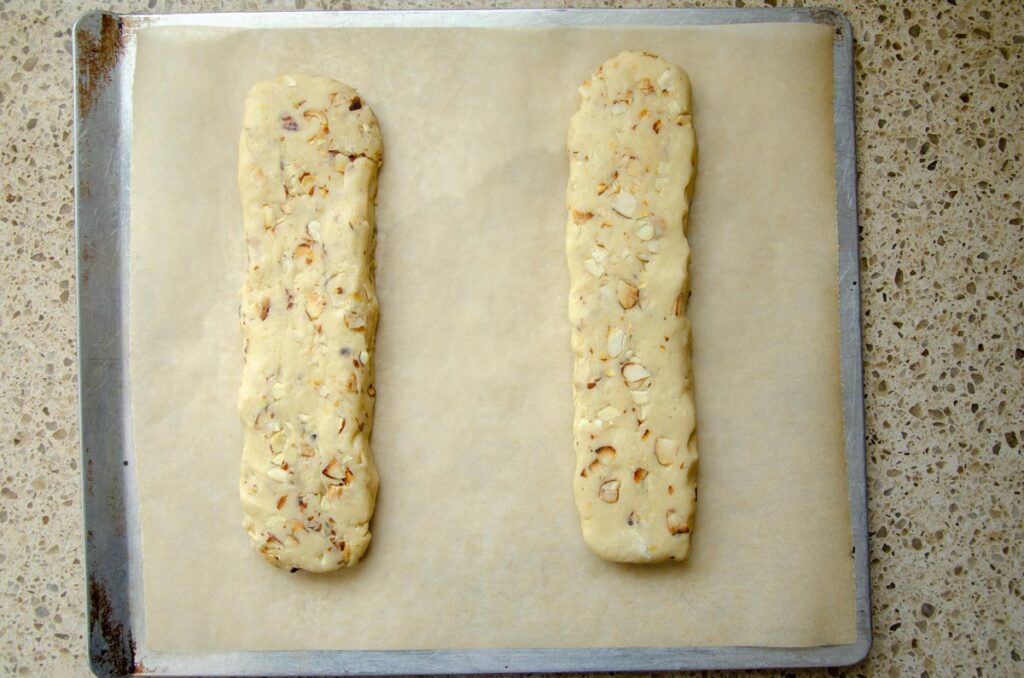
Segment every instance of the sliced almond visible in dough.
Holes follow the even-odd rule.
[[[626,337],[623,331],[618,328],[610,328],[607,343],[607,351],[609,356],[613,358],[618,357],[621,353],[624,347]]]
[[[617,296],[618,301],[621,307],[626,310],[633,308],[637,303],[639,296],[639,291],[637,287],[625,281],[620,280],[618,283]]]
[[[615,448],[611,446],[602,446],[595,451],[599,461],[605,465],[609,464],[616,454]]]
[[[666,521],[669,533],[675,535],[686,534],[690,532],[690,527],[686,519],[679,514],[674,509],[670,509],[666,515]]]
[[[622,366],[622,373],[623,377],[628,384],[635,385],[652,376],[651,372],[640,363],[630,362]]]
[[[620,482],[617,480],[610,480],[603,483],[600,488],[599,497],[603,502],[610,503],[614,503],[618,501],[619,495]]]
[[[657,438],[655,442],[655,455],[659,463],[664,466],[671,466],[675,460],[680,448],[679,442],[670,439],[662,438]]]

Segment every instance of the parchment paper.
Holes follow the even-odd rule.
[[[855,616],[840,401],[831,89],[831,31],[823,26],[777,24],[729,27],[612,29],[231,31],[156,27],[140,33],[135,81],[131,255],[131,374],[135,441],[141,498],[147,645],[155,650],[390,649],[717,645],[802,646],[853,641]],[[235,404],[241,368],[237,306],[245,263],[235,173],[244,95],[253,82],[293,69],[332,76],[355,86],[379,117],[386,151],[379,192],[377,408],[373,445],[382,480],[369,556],[358,568],[328,576],[292,575],[269,566],[252,550],[242,527],[237,485],[241,439]],[[607,58],[625,48],[654,50],[690,72],[700,157],[692,219],[694,362],[701,458],[699,509],[690,563],[648,567],[614,565],[592,556],[581,541],[572,495],[570,356],[564,240],[567,123],[577,104],[576,86]]]

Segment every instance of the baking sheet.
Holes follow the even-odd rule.
[[[801,646],[853,642],[855,617],[839,380],[830,28],[805,24],[726,27],[615,29],[248,31],[150,28],[139,33],[134,119],[130,313],[134,432],[142,517],[147,647],[159,650],[498,648],[738,645]],[[242,101],[250,83],[292,68],[328,74],[356,85],[381,120],[387,156],[380,184],[378,262],[382,317],[378,348],[378,409],[373,443],[383,484],[370,555],[360,568],[328,577],[287,575],[265,565],[247,546],[235,489],[241,436],[234,408],[240,365],[236,298],[245,264],[234,176]],[[563,253],[565,126],[576,105],[575,86],[598,65],[622,48],[651,48],[686,68],[693,79],[695,120],[701,154],[692,219],[694,357],[702,464],[698,524],[690,564],[641,569],[607,564],[589,555],[579,538],[571,492],[570,370]]]

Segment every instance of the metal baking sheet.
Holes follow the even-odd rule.
[[[486,10],[220,14],[124,15],[92,11],[80,17],[74,25],[76,210],[80,383],[89,651],[91,666],[98,675],[284,675],[492,673],[691,670],[698,669],[847,666],[865,658],[871,643],[860,312],[853,97],[853,39],[851,26],[842,14],[830,9],[669,9],[665,10]],[[141,27],[194,25],[249,28],[605,26],[652,25],[712,25],[765,22],[826,23],[834,28],[834,115],[842,374],[846,461],[854,562],[857,638],[853,644],[803,648],[725,647],[389,651],[340,651],[179,653],[154,652],[146,647],[143,610],[141,537],[129,401],[127,293],[131,114],[136,31]]]

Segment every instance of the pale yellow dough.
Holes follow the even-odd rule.
[[[697,497],[696,480],[697,456],[690,356],[690,327],[685,312],[689,291],[689,248],[685,231],[696,163],[696,143],[690,116],[690,83],[684,71],[652,53],[624,52],[604,63],[580,88],[581,105],[571,121],[568,138],[570,164],[566,250],[570,273],[569,311],[574,357],[574,441],[577,460],[573,487],[585,542],[599,557],[618,562],[651,563],[687,559]]]
[[[375,507],[378,480],[369,445],[373,416],[373,349],[378,310],[374,281],[374,204],[382,138],[374,114],[351,87],[326,78],[288,75],[253,86],[247,98],[240,148],[239,183],[249,258],[247,278],[241,292],[241,321],[245,362],[238,404],[245,430],[240,489],[245,516],[244,525],[261,555],[278,567],[323,572],[358,563],[370,541],[369,523]]]

